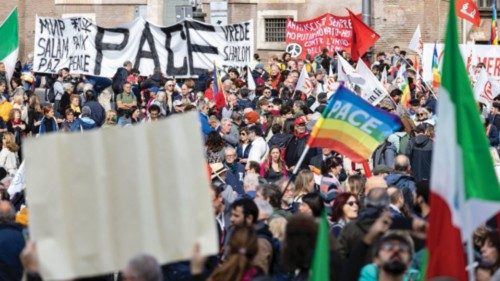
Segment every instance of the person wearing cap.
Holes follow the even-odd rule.
[[[255,111],[248,111],[244,116],[244,121],[247,126],[248,127],[252,127],[258,125],[260,118],[259,114]]]
[[[218,162],[216,163],[210,163],[209,165],[211,173],[211,180],[213,184],[220,186],[222,190],[221,194],[226,204],[231,205],[238,197],[238,193],[234,191],[233,187],[229,184],[226,183],[226,175],[227,169],[223,163]]]
[[[287,146],[285,153],[285,160],[287,167],[293,170],[301,156],[304,150],[308,140],[309,136],[306,130],[306,121],[304,117],[299,117],[294,120],[293,136]],[[314,149],[311,149],[306,155],[301,165],[300,169],[307,169],[311,158],[315,156],[316,152]]]

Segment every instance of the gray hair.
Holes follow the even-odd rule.
[[[227,154],[228,152],[232,152],[236,153],[236,149],[235,148],[231,146],[227,146],[224,150],[224,153]]]
[[[206,105],[207,107],[208,105],[208,104],[205,100],[201,99],[200,99],[197,104],[197,109],[198,111],[202,111]]]
[[[259,216],[266,217],[264,218],[269,218],[273,213],[273,208],[270,203],[260,198],[255,198],[254,201],[258,208],[259,212]]]
[[[258,184],[259,186],[259,182],[258,175],[256,174],[247,174],[244,178],[243,182],[244,186],[246,192],[251,191],[256,191]]]
[[[133,274],[136,279],[142,281],[159,281],[163,280],[163,278],[160,266],[157,261],[156,258],[150,255],[143,254],[134,257],[130,260],[128,264],[128,268]]]
[[[222,124],[227,123],[232,123],[232,120],[229,118],[222,118],[220,123]]]

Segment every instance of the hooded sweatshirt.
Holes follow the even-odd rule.
[[[432,155],[433,143],[432,139],[425,135],[421,134],[422,135],[418,135],[411,139],[407,148],[407,155],[409,158],[415,180],[417,182],[421,180],[430,178]]]

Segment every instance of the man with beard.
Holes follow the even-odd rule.
[[[413,269],[408,269],[413,255],[413,243],[410,237],[403,232],[393,232],[391,231],[380,239],[376,246],[374,261],[374,263],[366,266],[361,270],[360,280],[398,281],[407,280],[418,280],[419,272]]]

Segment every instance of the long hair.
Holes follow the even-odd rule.
[[[3,135],[3,137],[6,141],[5,147],[10,151],[15,153],[16,152],[18,151],[19,147],[16,143],[15,140],[15,138],[13,134],[9,132],[5,132]]]
[[[207,137],[205,144],[208,150],[215,152],[221,151],[224,147],[224,141],[218,132],[213,131],[208,134]]]
[[[313,173],[309,170],[304,169],[299,172],[295,180],[295,192],[294,196],[297,196],[304,193],[308,193],[312,191],[307,189],[310,182],[314,179]]]
[[[251,267],[251,264],[257,253],[258,249],[257,237],[253,229],[249,227],[236,227],[231,237],[229,243],[229,256],[227,260],[213,272],[209,279],[211,281],[240,281],[245,273],[246,270]]]
[[[269,154],[267,159],[263,164],[262,168],[261,169],[261,176],[265,176],[266,173],[271,169],[273,160],[272,159],[271,152],[275,149],[277,149],[280,154],[280,158],[278,160],[278,168],[283,177],[287,175],[286,169],[286,165],[281,155],[281,152],[279,147],[275,145],[274,145],[269,149]]]
[[[38,96],[36,95],[32,95],[29,99],[29,108],[37,112],[42,112],[40,101]]]

